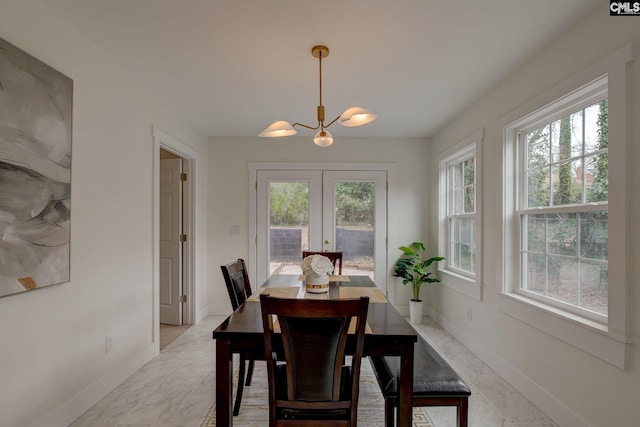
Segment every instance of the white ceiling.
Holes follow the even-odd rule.
[[[428,137],[583,16],[600,1],[590,0],[234,0],[42,0],[45,4],[95,44],[153,85],[172,109],[209,136],[254,136],[276,119],[314,125],[318,100],[318,62],[310,53],[312,45],[325,44],[331,52],[323,62],[323,101],[328,119],[333,119],[349,106],[363,106],[379,114],[377,122],[358,128],[343,128],[337,124],[329,128],[335,136],[376,137]],[[313,133],[302,129],[299,134]]]

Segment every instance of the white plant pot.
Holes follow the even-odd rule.
[[[411,323],[416,324],[421,324],[423,315],[423,301],[416,301],[410,300],[409,303],[410,319]]]

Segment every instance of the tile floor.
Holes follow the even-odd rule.
[[[71,427],[133,426],[176,427],[200,427],[215,397],[214,380],[215,341],[211,338],[211,331],[226,317],[220,316],[210,316],[189,329],[165,348],[153,359],[74,422]],[[425,324],[415,327],[468,383],[472,391],[469,406],[470,427],[558,427],[555,423],[520,394],[454,338],[431,320],[425,317]],[[454,408],[429,408],[428,413],[436,427],[449,427],[454,425]]]

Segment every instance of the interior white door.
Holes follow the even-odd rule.
[[[380,170],[337,171],[321,170],[256,170],[256,285],[262,283],[273,273],[299,274],[302,250],[343,250],[343,274],[370,275],[382,291],[386,293],[387,269],[386,263],[387,211],[387,172]]]
[[[160,259],[159,263],[160,271],[159,283],[160,323],[175,325],[182,325],[182,304],[181,300],[182,290],[182,243],[181,239],[182,229],[182,182],[180,178],[182,171],[182,159],[161,159],[160,164],[160,237]]]

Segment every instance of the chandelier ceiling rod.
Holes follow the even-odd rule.
[[[319,129],[323,130],[328,127],[340,118],[340,116],[336,117],[332,122],[325,126],[324,123],[325,118],[325,114],[324,107],[322,103],[322,58],[328,56],[330,50],[325,46],[320,45],[312,47],[312,55],[319,59],[319,104],[317,107],[317,115],[318,125],[314,127],[297,122],[291,126],[301,126],[313,130]]]

